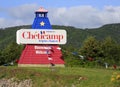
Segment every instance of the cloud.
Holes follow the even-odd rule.
[[[20,6],[12,8],[11,7],[8,11],[8,13],[12,18],[19,19],[31,19],[31,17],[34,17],[34,12],[37,8],[38,10],[38,8],[37,4],[27,4]]]
[[[21,20],[15,20],[11,19],[7,20],[9,19],[0,18],[0,28],[10,27],[14,26],[23,25],[28,24],[23,22],[25,21]]]
[[[99,27],[105,24],[114,23],[120,23],[120,19],[119,21],[120,15],[120,6],[106,6],[101,9],[96,8],[89,5],[90,6],[79,6],[67,8],[66,7],[58,8],[47,8],[49,11],[48,15],[51,23],[52,24],[72,26],[83,28],[90,28]],[[23,5],[7,9],[6,8],[6,13],[4,9],[4,11],[7,15],[7,17],[0,17],[0,27],[17,26],[17,25],[32,24],[32,23],[34,19],[34,11],[38,9],[40,7],[36,4],[26,4],[24,5]],[[3,11],[2,7],[0,10],[1,11]]]
[[[50,16],[49,14],[52,24],[56,24],[67,25],[83,28],[88,28],[99,27],[105,24],[112,23],[118,23],[120,22],[119,17],[120,19],[120,7],[106,6],[102,9],[98,9],[91,6],[80,6],[76,7],[66,8],[61,8],[53,9],[50,14]]]
[[[0,27],[4,27],[5,19],[4,18],[0,18]]]
[[[39,8],[37,4],[24,4],[26,5],[17,6],[19,7],[7,8],[0,8],[0,11],[4,13],[5,14],[7,15],[0,17],[0,27],[5,28],[3,27],[8,27],[22,25],[32,24],[32,23],[34,19],[34,11]]]

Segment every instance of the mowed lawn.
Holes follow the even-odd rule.
[[[56,68],[57,67],[49,68],[19,68],[16,66],[12,66],[10,67],[0,67],[0,79],[5,78],[13,78],[13,77],[17,78],[21,80],[30,79],[32,79],[33,83],[33,87],[115,87],[113,83],[111,81],[111,77],[114,72],[120,72],[120,70],[107,69],[103,69],[87,68],[80,68],[74,67]]]

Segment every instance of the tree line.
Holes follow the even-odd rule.
[[[110,37],[107,37],[102,40],[103,41],[97,40],[94,36],[90,36],[88,37],[83,41],[82,46],[77,48],[69,45],[70,46],[61,46],[63,55],[64,56],[65,64],[66,66],[70,66],[73,67],[71,66],[84,67],[102,67],[106,65],[104,64],[108,64],[110,66],[115,65],[113,64],[120,65],[120,44],[115,41],[115,40]],[[24,47],[24,45],[18,45],[14,42],[13,42],[9,44],[2,50],[0,50],[0,65],[2,65],[7,64],[11,62],[15,62],[19,58]]]
[[[78,66],[85,67],[103,67],[107,64],[108,66],[117,65],[119,66],[120,64],[120,44],[118,43],[110,37],[111,36],[105,38],[101,41],[97,40],[95,37],[91,36],[90,36],[86,38],[83,43],[81,47],[80,48],[68,47],[64,49],[66,50],[63,50],[64,55],[66,63],[66,66],[76,66],[80,67]]]

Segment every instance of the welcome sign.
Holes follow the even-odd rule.
[[[66,31],[64,30],[48,30],[42,29],[44,30],[32,29],[21,29],[17,31],[17,35],[15,36],[17,36],[17,40],[16,40],[18,44],[66,44],[67,39],[66,35]]]

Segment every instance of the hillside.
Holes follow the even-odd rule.
[[[69,46],[80,47],[85,39],[89,36],[94,36],[99,40],[103,40],[105,37],[110,36],[119,43],[120,43],[120,24],[108,24],[106,25],[105,25],[99,28],[89,29],[81,29],[69,26],[63,26],[53,25],[53,29],[65,29],[67,32],[67,44],[64,46]],[[16,40],[16,31],[22,28],[28,28],[32,27],[29,25],[25,25],[27,26],[19,26],[6,28],[4,29],[0,29],[0,49],[4,49],[2,48],[6,47],[6,45],[12,42],[15,42]]]

